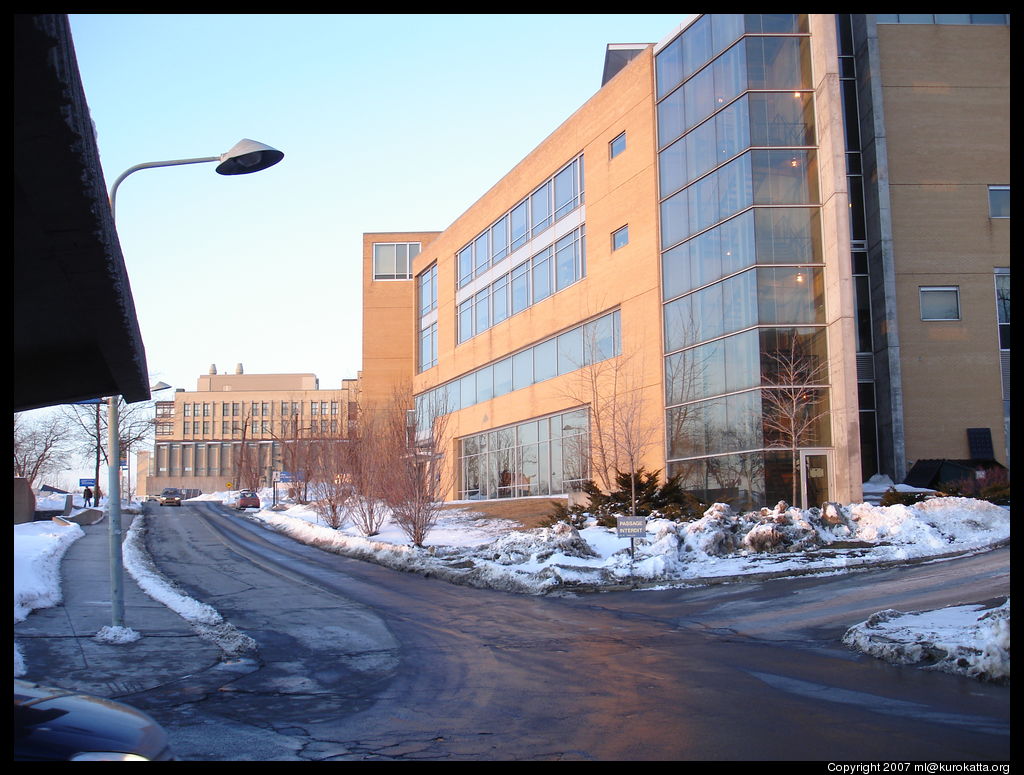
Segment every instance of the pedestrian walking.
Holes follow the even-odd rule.
[[[92,505],[93,491],[88,487],[86,487],[83,493],[84,503],[85,507],[89,507]]]

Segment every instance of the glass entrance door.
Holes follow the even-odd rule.
[[[801,450],[800,455],[802,508],[820,507],[824,503],[831,500],[831,469],[830,462],[831,450]]]

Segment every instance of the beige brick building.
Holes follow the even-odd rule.
[[[232,374],[220,373],[212,365],[208,374],[198,377],[196,391],[177,390],[172,401],[156,401],[155,438],[153,453],[139,454],[137,479],[141,495],[158,493],[167,486],[211,492],[269,485],[275,473],[295,468],[293,450],[313,440],[337,440],[347,438],[350,426],[358,417],[359,379],[344,380],[338,389],[321,389],[315,374],[245,374],[240,363]]]
[[[561,495],[631,461],[681,477],[684,487],[704,498],[745,507],[787,502],[859,501],[862,481],[879,472],[901,482],[914,461],[933,458],[1009,460],[1009,17],[1002,15],[709,14],[697,17],[656,44],[608,46],[603,87],[446,230],[431,235],[365,235],[364,384],[400,383],[410,374],[419,418],[446,417],[442,450],[451,476],[450,499]],[[416,241],[408,278],[397,283],[374,268],[374,252],[393,241]],[[387,330],[386,345],[366,336]]]

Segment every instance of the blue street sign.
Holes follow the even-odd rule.
[[[96,480],[93,478],[81,478],[79,481],[79,486],[86,487],[92,487],[96,486]]]

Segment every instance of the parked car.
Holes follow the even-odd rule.
[[[235,507],[238,510],[249,508],[260,508],[260,501],[258,496],[255,492],[248,490],[240,491],[236,502]]]
[[[147,714],[126,704],[58,688],[46,687],[31,682],[14,679],[14,761],[169,761],[174,759],[165,730]]]
[[[157,499],[161,506],[181,506],[183,496],[181,491],[176,488],[165,488]]]

